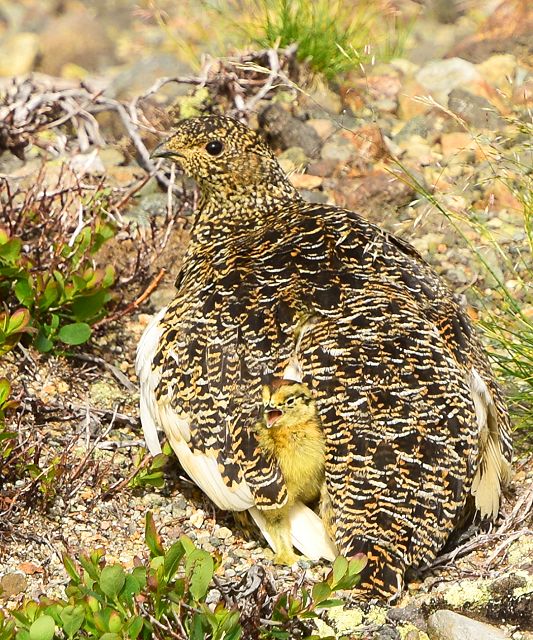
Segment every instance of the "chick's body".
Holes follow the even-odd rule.
[[[289,182],[268,146],[246,126],[230,118],[212,116],[183,121],[159,152],[174,159],[200,186],[201,198],[183,265],[177,279],[175,300],[157,315],[140,342],[136,364],[141,386],[140,413],[147,442],[152,452],[158,452],[157,428],[163,429],[185,470],[220,508],[249,512],[260,523],[262,514],[287,506],[291,492],[313,493],[317,485],[302,485],[297,475],[304,459],[290,460],[290,439],[260,443],[254,428],[265,376],[284,378],[287,367],[299,368],[303,384],[313,391],[325,441],[324,513],[335,526],[328,526],[298,499],[288,510],[293,545],[311,558],[367,553],[369,561],[359,589],[386,598],[402,588],[405,571],[430,564],[470,507],[491,520],[498,514],[501,490],[509,476],[511,452],[509,418],[501,393],[471,322],[446,284],[408,243],[378,228],[353,212],[331,206],[305,202]]]
[[[305,385],[285,380],[276,380],[271,384],[263,386],[263,418],[256,426],[258,444],[263,453],[279,466],[287,492],[287,502],[281,507],[262,510],[267,523],[267,528],[276,548],[275,561],[282,564],[292,564],[297,558],[292,549],[289,514],[290,508],[298,501],[307,504],[318,499],[324,483],[325,441],[320,421],[311,392]]]

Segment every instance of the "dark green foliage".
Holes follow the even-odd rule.
[[[14,312],[6,330],[1,329],[8,322],[0,317],[0,349],[10,346],[22,331],[29,331],[30,318],[34,336],[34,345],[42,352],[51,351],[58,342],[70,346],[86,342],[91,336],[91,325],[103,316],[107,304],[111,299],[110,289],[115,279],[115,270],[111,264],[99,269],[93,266],[93,258],[104,243],[114,235],[114,228],[102,218],[97,218],[92,224],[81,229],[79,233],[70,237],[51,237],[46,259],[43,258],[42,238],[38,236],[27,244],[4,229],[0,229],[0,292],[10,305],[22,305],[22,309]],[[14,331],[11,326],[18,314],[24,314],[25,326]],[[30,215],[27,223],[32,223]]]
[[[220,556],[197,548],[187,536],[183,536],[166,550],[151,517],[147,514],[145,537],[151,558],[144,562],[137,558],[135,568],[127,570],[120,565],[106,563],[103,549],[94,550],[75,559],[65,554],[63,561],[69,580],[64,599],[58,600],[42,597],[38,602],[28,601],[12,612],[10,619],[0,613],[0,640],[40,640],[98,638],[106,640],[165,638],[173,637],[182,640],[238,640],[245,637],[239,609],[228,606],[222,596],[218,602],[208,605],[206,601],[213,586],[214,575],[220,564]],[[342,604],[342,600],[331,597],[337,589],[351,589],[358,581],[358,575],[367,562],[365,556],[349,561],[338,557],[326,581],[315,584],[311,592],[303,588],[281,594],[271,605],[271,624],[253,630],[254,636],[263,640],[295,638],[291,631],[295,622],[317,617],[319,611]]]

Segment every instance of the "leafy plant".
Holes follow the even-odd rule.
[[[144,487],[149,486],[159,488],[163,487],[165,482],[164,475],[164,467],[168,461],[171,450],[169,445],[166,442],[163,448],[163,452],[153,457],[143,457],[141,453],[134,454],[133,461],[136,472],[130,480],[128,486],[132,488]]]
[[[145,536],[151,559],[143,563],[138,557],[132,570],[126,570],[119,564],[107,563],[103,549],[94,550],[75,559],[65,554],[63,562],[70,579],[63,599],[57,601],[43,596],[39,601],[27,601],[12,612],[10,619],[0,612],[0,640],[40,640],[98,638],[106,640],[175,638],[179,640],[237,640],[245,638],[239,610],[228,605],[219,591],[215,602],[207,603],[221,558],[196,547],[188,537],[183,536],[166,550],[157,531],[151,514],[147,514]],[[290,594],[281,594],[273,605],[270,625],[254,629],[254,636],[267,640],[292,638],[291,629],[294,621],[315,618],[320,610],[343,603],[341,599],[331,598],[335,590],[352,588],[357,582],[359,573],[366,563],[366,557],[349,561],[338,558],[325,582],[317,583],[310,592],[303,588]],[[223,584],[216,582],[217,590],[223,590]]]
[[[30,317],[36,334],[35,345],[42,352],[49,352],[57,341],[70,345],[76,345],[87,341],[91,334],[90,324],[101,318],[106,304],[111,300],[110,288],[116,278],[112,264],[98,270],[92,266],[91,256],[95,254],[106,241],[114,235],[114,230],[107,222],[97,221],[94,227],[86,226],[72,239],[58,239],[52,248],[52,257],[46,270],[39,269],[39,265],[25,252],[20,238],[10,236],[6,230],[0,230],[0,291],[14,299],[24,308],[13,313],[9,320],[6,313],[4,319],[0,316],[0,343],[1,350],[3,340],[8,347],[24,331],[28,332]]]

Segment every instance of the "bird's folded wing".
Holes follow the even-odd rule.
[[[167,310],[163,308],[150,322],[139,344],[136,362],[136,369],[141,383],[140,402],[140,415],[146,444],[151,454],[156,455],[161,452],[161,448],[157,428],[163,429],[182,466],[191,479],[200,487],[219,508],[239,511],[247,509],[255,503],[247,483],[243,480],[230,486],[224,481],[215,457],[202,451],[192,451],[189,444],[190,430],[187,421],[176,414],[170,403],[156,397],[155,390],[160,378],[157,368],[152,365],[162,331],[159,323]]]

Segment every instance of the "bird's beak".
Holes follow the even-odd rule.
[[[167,145],[167,140],[161,143],[151,152],[150,157],[153,158],[178,158],[183,156],[178,151],[169,149],[166,145]]]
[[[264,414],[266,425],[268,429],[272,428],[275,424],[281,417],[283,413],[280,409],[275,407],[271,405],[266,405]]]

